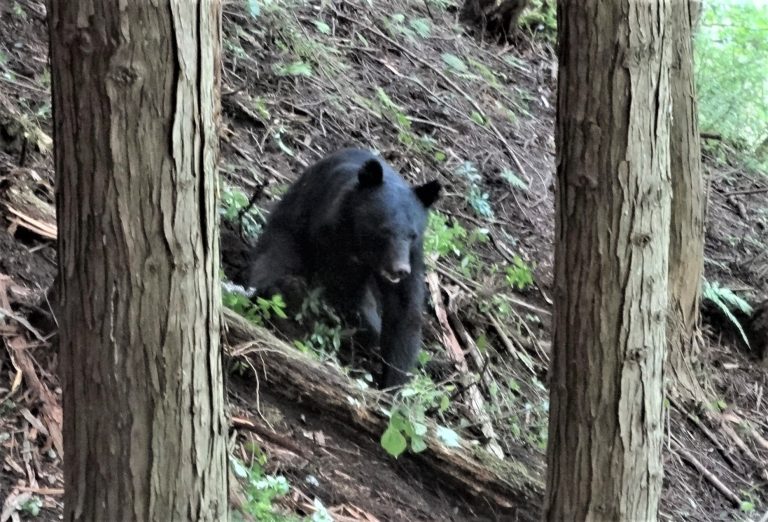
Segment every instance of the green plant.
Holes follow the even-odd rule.
[[[331,27],[326,23],[321,20],[314,20],[313,23],[316,29],[322,34],[326,35],[330,35],[331,33]]]
[[[313,73],[311,65],[301,60],[296,60],[289,63],[279,63],[273,64],[272,68],[274,73],[279,76],[296,76],[311,77]]]
[[[557,38],[557,2],[552,0],[529,0],[529,4],[520,17],[518,22],[520,26],[529,27],[535,31],[547,41],[554,44]]]
[[[709,301],[719,309],[728,320],[738,331],[742,339],[749,348],[751,346],[741,323],[734,313],[736,311],[748,316],[752,314],[753,310],[747,301],[737,295],[729,288],[720,286],[718,282],[711,282],[704,280],[702,290],[702,296],[705,301]]]
[[[463,60],[457,56],[451,53],[443,53],[441,57],[443,61],[449,68],[453,72],[461,75],[469,72],[469,68]]]
[[[406,25],[406,16],[401,13],[395,13],[383,19],[384,26],[390,34],[394,36],[401,35],[413,41],[417,36],[421,38],[427,38],[431,32],[431,24],[429,19],[423,18],[416,18],[408,20]]]
[[[265,100],[261,96],[257,96],[252,102],[251,106],[259,117],[263,123],[267,124],[271,119],[271,114]]]
[[[303,339],[294,341],[294,345],[300,350],[306,353],[314,353],[320,355],[331,355],[339,349],[343,340],[350,337],[354,332],[343,328],[343,324],[336,311],[322,298],[322,288],[312,288],[307,293],[302,303],[300,312],[295,316],[295,320],[300,324],[311,327],[310,331]]]
[[[222,293],[222,304],[226,307],[238,313],[254,324],[263,325],[274,316],[278,317],[282,319],[286,319],[285,309],[286,305],[281,295],[277,294],[270,299],[258,297],[254,303],[249,297],[237,292],[224,290]]]
[[[729,1],[715,0],[703,3],[700,23],[695,35],[694,60],[698,97],[699,119],[702,130],[720,134],[730,142],[743,144],[749,152],[755,152],[768,138],[768,86],[765,81],[765,72],[768,68],[768,6],[763,2],[755,0]]]
[[[223,219],[232,223],[237,223],[239,218],[242,230],[247,236],[252,237],[257,235],[261,230],[261,224],[264,220],[264,217],[258,208],[250,204],[248,196],[241,190],[234,188],[226,188],[222,190],[219,209],[219,214]]]
[[[424,241],[424,248],[428,261],[437,262],[441,257],[451,256],[458,261],[455,265],[462,274],[468,277],[476,274],[481,268],[480,261],[473,251],[473,247],[488,240],[488,229],[477,228],[469,232],[456,221],[452,221],[449,225],[447,218],[441,213],[434,211],[430,213]]]
[[[265,473],[260,463],[256,462],[250,467],[245,466],[239,459],[230,456],[230,462],[234,475],[244,483],[243,491],[245,496],[245,501],[242,506],[243,511],[257,520],[267,522],[299,521],[298,517],[291,517],[279,512],[273,503],[288,494],[290,490],[290,486],[287,480],[282,475],[270,475]]]
[[[40,513],[41,509],[43,505],[42,499],[36,496],[33,496],[30,498],[20,506],[20,511],[32,517],[37,517]]]
[[[24,9],[18,2],[14,2],[12,7],[12,11],[13,15],[20,19],[21,21],[26,22],[27,20],[27,14]]]
[[[505,278],[509,285],[519,290],[524,290],[528,287],[533,284],[533,275],[531,267],[519,256],[515,255],[513,259],[513,265],[506,268]]]
[[[464,243],[468,235],[466,230],[456,221],[452,221],[450,226],[446,217],[439,212],[435,211],[429,214],[427,230],[425,234],[424,245],[424,249],[427,255],[437,259],[451,253],[457,256],[460,256],[465,247]]]
[[[527,191],[529,187],[528,188],[528,184],[511,170],[509,169],[504,169],[501,173],[501,177],[513,188],[522,190]]]
[[[409,448],[413,453],[418,453],[427,449],[425,438],[428,432],[428,428],[426,424],[426,411],[432,409],[436,409],[438,413],[443,413],[450,405],[450,398],[449,393],[454,389],[450,386],[439,388],[426,376],[418,375],[411,382],[397,393],[396,404],[391,411],[388,426],[380,440],[381,446],[391,455],[396,458]],[[459,444],[459,435],[449,428],[439,427],[435,433],[444,445],[455,446]]]
[[[382,88],[377,87],[376,91],[379,107],[384,116],[395,126],[398,131],[398,140],[404,145],[409,148],[413,147],[417,138],[411,130],[411,121],[400,106],[392,100]]]
[[[410,28],[419,36],[422,38],[426,38],[430,36],[431,32],[431,21],[427,18],[417,18],[409,20],[409,24]]]
[[[471,208],[481,217],[489,218],[493,218],[493,211],[490,202],[489,194],[481,189],[480,184],[482,181],[482,177],[474,164],[469,161],[464,161],[456,170],[456,174],[466,178],[469,183],[469,191],[467,195],[467,200]]]

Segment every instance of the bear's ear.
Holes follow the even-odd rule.
[[[438,199],[441,188],[440,184],[436,179],[425,184],[418,186],[413,189],[415,194],[425,207],[428,208]]]
[[[358,173],[358,182],[360,187],[374,187],[382,184],[383,178],[383,170],[380,162],[375,159],[371,159],[365,162]]]

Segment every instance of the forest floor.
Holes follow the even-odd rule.
[[[498,452],[524,469],[541,495],[546,441],[554,223],[554,134],[556,62],[550,43],[521,31],[512,45],[480,42],[461,28],[451,1],[342,2],[275,0],[225,3],[221,174],[226,214],[237,209],[237,188],[249,194],[268,181],[258,205],[265,210],[304,167],[343,145],[374,147],[413,184],[437,177],[445,187],[427,247],[431,276],[423,374],[442,384],[469,378],[481,391],[482,411],[470,407],[464,393],[451,394],[448,409],[431,417],[491,452]],[[62,514],[61,403],[52,312],[46,297],[56,272],[51,105],[44,1],[17,0],[0,4],[0,335],[4,347],[0,352],[0,522],[16,517],[56,520]],[[391,459],[377,440],[299,403],[289,403],[258,384],[258,376],[240,371],[227,376],[231,417],[243,420],[232,428],[232,454],[245,461],[266,454],[265,472],[286,476],[292,491],[278,505],[298,515],[314,513],[319,502],[338,520],[525,520],[537,517],[541,501],[507,510],[478,500],[426,473],[414,454]],[[752,351],[717,307],[705,301],[699,367],[711,403],[692,406],[672,400],[666,410],[664,457],[665,475],[660,517],[664,520],[759,520],[768,508],[768,371],[756,352],[765,340],[752,337]],[[707,280],[757,305],[768,297],[768,178],[739,161],[739,154],[716,141],[704,141],[704,169],[710,181],[705,268]],[[469,355],[468,372],[457,372],[448,354],[453,349]],[[476,428],[487,417],[490,431]]]

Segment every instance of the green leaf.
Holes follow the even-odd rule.
[[[330,35],[331,33],[331,28],[328,24],[324,22],[319,20],[316,20],[313,22],[317,30],[321,33],[326,35]]]
[[[381,441],[381,446],[391,455],[396,458],[404,452],[407,446],[406,438],[397,430],[390,426],[387,429],[382,436]]]
[[[414,453],[418,453],[423,451],[427,449],[427,446],[423,438],[419,436],[415,436],[411,438],[411,449]]]
[[[434,154],[434,159],[439,162],[443,162],[445,161],[447,157],[445,153],[441,151],[436,151]]]
[[[455,55],[451,53],[443,53],[441,56],[442,60],[447,64],[449,68],[459,73],[464,73],[468,72],[468,67],[460,58]]]
[[[255,18],[259,16],[260,14],[260,6],[257,0],[247,0],[247,8],[250,15]]]
[[[747,501],[742,501],[740,505],[740,511],[744,512],[745,513],[750,513],[754,512],[755,508],[755,506],[753,502]]]
[[[230,456],[230,463],[234,473],[237,477],[241,479],[245,479],[248,475],[248,471],[246,467],[241,463],[239,459]]]
[[[293,157],[295,153],[283,142],[281,134],[277,131],[273,136],[278,147],[287,155]]]
[[[409,23],[410,26],[420,37],[425,38],[429,37],[431,32],[431,28],[430,21],[425,18],[418,18],[416,19],[412,19]]]
[[[421,423],[415,422],[413,424],[413,433],[417,436],[423,437],[427,432],[427,426]]]
[[[479,112],[475,111],[474,110],[470,116],[470,117],[473,121],[479,125],[483,126],[486,124],[486,120]]]
[[[275,64],[273,67],[273,71],[279,76],[297,76],[312,77],[312,69],[310,65],[302,61],[295,61],[288,64]]]
[[[733,293],[730,289],[721,287],[717,282],[711,284],[705,280],[703,284],[702,294],[704,299],[712,302],[726,317],[738,331],[742,339],[745,343],[747,347],[751,348],[748,338],[739,320],[732,312],[729,305],[738,309],[743,313],[748,315],[752,313],[752,307],[744,300]]]
[[[510,184],[514,188],[524,190],[528,190],[528,185],[524,180],[517,176],[514,172],[509,169],[504,169],[501,173],[502,178]]]
[[[460,438],[458,434],[453,430],[449,428],[441,426],[438,426],[436,430],[436,435],[445,446],[450,447],[460,447]]]
[[[21,506],[21,511],[26,513],[33,517],[37,517],[40,513],[42,506],[42,499],[37,497],[33,497],[24,502]]]

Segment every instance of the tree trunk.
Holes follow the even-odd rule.
[[[378,440],[389,424],[382,411],[391,407],[385,395],[375,391],[363,390],[335,368],[310,357],[281,341],[264,329],[253,325],[233,311],[224,309],[225,337],[229,346],[241,346],[246,353],[251,353],[250,362],[261,383],[266,383],[270,391],[292,404],[349,428],[368,441]],[[541,507],[542,481],[536,470],[495,459],[489,453],[481,452],[482,459],[478,459],[478,448],[463,441],[459,447],[447,447],[434,436],[436,425],[427,419],[428,432],[424,439],[430,450],[415,454],[405,454],[400,457],[398,467],[409,473],[408,462],[415,461],[424,482],[438,485],[452,491],[479,511],[477,519],[531,521],[536,519]]]
[[[556,138],[558,147],[557,170],[555,273],[556,290],[551,385],[546,520],[655,520],[661,485],[662,414],[670,205],[669,152],[669,61],[665,33],[668,2],[559,0],[559,78]]]
[[[134,2],[52,0],[49,4],[57,187],[60,346],[64,413],[65,520],[224,520],[227,516],[226,432],[219,333],[219,259],[216,181],[220,35],[220,2]]]
[[[706,192],[702,174],[700,141],[697,116],[692,47],[692,18],[699,9],[696,2],[681,0],[672,2],[668,23],[669,40],[672,53],[671,59],[670,90],[672,98],[672,121],[670,127],[670,164],[673,198],[671,210],[671,227],[669,251],[669,306],[667,335],[669,344],[668,368],[671,373],[673,389],[688,399],[705,400],[694,366],[698,349],[693,332],[697,324],[704,251],[704,224]]]

